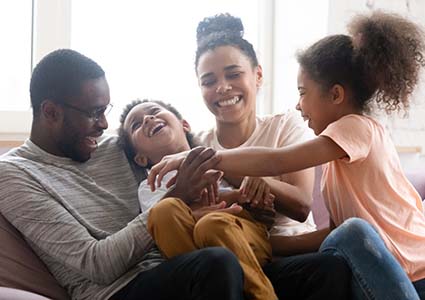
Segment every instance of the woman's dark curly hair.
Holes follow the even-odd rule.
[[[335,84],[339,84],[352,90],[356,107],[363,111],[368,111],[370,102],[374,101],[388,113],[409,108],[409,97],[417,84],[421,67],[425,66],[424,52],[425,48],[423,31],[414,23],[400,16],[377,11],[368,16],[358,15],[347,25],[350,36],[344,35],[334,35],[323,38],[304,51],[297,54],[297,58],[301,67],[309,76],[313,80],[322,85],[325,92]]]
[[[133,163],[133,160],[136,154],[133,146],[126,131],[124,129],[124,123],[128,115],[133,108],[140,104],[145,103],[155,103],[163,107],[175,115],[179,120],[183,120],[182,116],[177,109],[170,104],[168,104],[160,100],[143,99],[143,100],[138,99],[134,100],[125,107],[120,117],[120,125],[118,131],[118,135],[119,137],[118,142],[119,146],[123,149],[129,161]],[[194,148],[198,145],[195,143],[193,134],[187,131],[186,136],[190,148]],[[151,164],[146,167],[151,168]]]
[[[197,68],[201,55],[210,50],[213,50],[221,46],[232,46],[241,50],[247,57],[250,60],[252,67],[258,66],[258,60],[252,44],[243,38],[244,32],[244,28],[241,19],[233,16],[228,13],[218,14],[214,16],[205,18],[198,24],[197,31],[197,47],[195,61],[195,68]]]

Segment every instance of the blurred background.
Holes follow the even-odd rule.
[[[259,93],[257,102],[259,114],[277,113],[294,108],[298,100],[296,81],[298,67],[294,53],[328,34],[345,33],[345,24],[354,14],[378,9],[399,13],[425,26],[425,0],[215,0],[28,0],[1,0],[0,5],[0,35],[2,42],[0,53],[0,149],[20,144],[28,136],[32,117],[29,96],[29,82],[32,69],[43,56],[57,48],[72,48],[92,58],[104,68],[111,90],[111,102],[115,105],[108,117],[111,133],[117,128],[120,114],[124,105],[137,98],[150,98],[161,99],[174,104],[197,132],[214,126],[214,119],[203,103],[194,70],[194,61],[196,46],[195,33],[198,22],[205,17],[224,12],[228,12],[241,18],[245,27],[245,38],[253,44],[264,71],[264,83]],[[425,92],[423,81],[413,98],[414,103],[408,114],[390,117],[378,116],[390,131],[399,151],[404,166],[408,169],[425,167]]]

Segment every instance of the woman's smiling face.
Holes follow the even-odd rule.
[[[253,67],[249,58],[238,48],[231,46],[221,46],[211,50],[207,51],[200,57],[197,69],[198,81],[204,101],[209,109],[215,116],[217,121],[227,123],[239,122],[256,113],[256,97],[258,89],[262,82],[262,70],[260,66]]]

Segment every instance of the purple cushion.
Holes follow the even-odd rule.
[[[322,166],[316,166],[315,169],[315,179],[313,193],[313,202],[312,207],[313,217],[318,229],[321,229],[329,225],[329,214],[325,205],[320,188],[320,184],[322,173]]]
[[[422,199],[425,199],[425,171],[417,170],[413,170],[405,173],[406,176],[413,185],[420,195]]]

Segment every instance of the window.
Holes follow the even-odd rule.
[[[264,73],[264,82],[258,96],[257,109],[258,114],[277,113],[294,107],[298,100],[296,81],[298,65],[295,59],[296,50],[304,48],[329,33],[343,33],[348,19],[353,13],[381,8],[404,14],[425,25],[425,1],[377,0],[373,1],[307,0],[288,1],[274,0],[188,0],[182,1],[164,0],[148,1],[126,0],[117,1],[93,0],[88,1],[80,0],[5,0],[0,2],[0,32],[4,46],[0,48],[0,140],[21,140],[28,137],[31,121],[29,86],[31,69],[44,55],[58,48],[72,48],[94,59],[105,69],[111,90],[111,99],[115,106],[108,118],[111,130],[117,128],[120,114],[124,105],[136,98],[154,98],[172,102],[196,131],[209,128],[214,124],[214,118],[204,105],[197,83],[194,67],[194,57],[196,48],[195,35],[196,26],[202,18],[222,12],[228,12],[241,18],[245,27],[245,36],[254,46]],[[417,104],[413,105],[408,119],[393,118],[387,123],[397,145],[406,147],[421,146],[424,152],[425,144],[419,141],[423,140],[425,124],[422,117],[425,110],[423,86],[416,94]]]
[[[32,18],[32,0],[24,0],[18,1],[8,0],[0,2],[0,35],[3,41],[0,50],[0,80],[1,84],[0,93],[0,110],[4,111],[27,110],[30,108],[29,97],[29,82],[31,71],[31,50]]]
[[[258,1],[234,0],[197,0],[185,1],[183,9],[181,1],[158,0],[154,1],[135,1],[73,0],[71,8],[71,47],[95,60],[104,68],[111,90],[111,101],[115,106],[108,119],[111,128],[116,128],[122,108],[135,98],[150,98],[163,100],[172,103],[189,122],[195,131],[211,128],[215,119],[204,105],[197,82],[194,66],[194,60],[196,48],[196,28],[199,21],[208,16],[223,12],[228,12],[241,18],[245,27],[245,36],[256,48],[258,33]]]
[[[296,60],[295,55],[298,50],[306,48],[321,38],[327,35],[328,29],[328,20],[329,0],[318,0],[314,1],[306,0],[298,0],[296,1],[276,1],[275,15],[274,54],[274,67],[273,101],[272,105],[274,113],[288,109],[294,109],[299,99],[299,94],[297,88],[297,82],[298,64]]]

